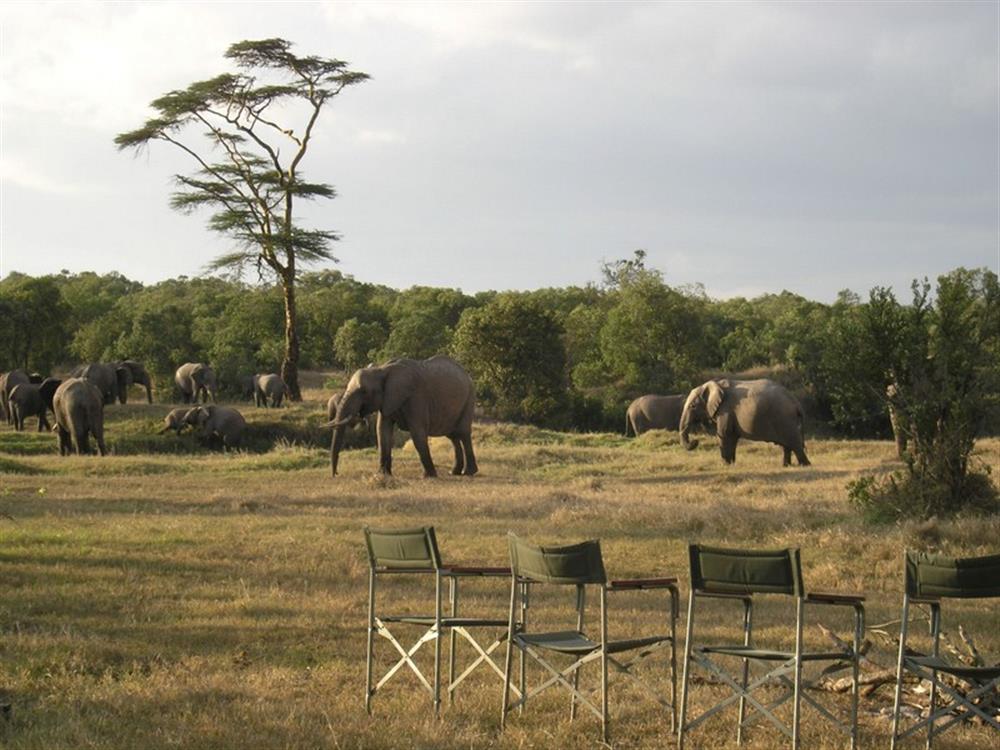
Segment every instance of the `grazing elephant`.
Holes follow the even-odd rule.
[[[41,377],[33,374],[29,376],[24,370],[16,369],[0,376],[0,409],[2,409],[3,417],[9,424],[13,424],[14,420],[9,403],[9,397],[11,392],[17,385],[24,384],[36,384],[41,382]]]
[[[163,434],[173,429],[178,436],[187,424],[185,421],[186,414],[192,409],[182,407],[171,410],[164,419],[164,426],[158,434]]]
[[[187,411],[184,417],[184,423],[200,429],[202,438],[210,439],[214,436],[220,437],[225,448],[232,448],[239,447],[246,425],[245,419],[237,410],[230,407],[211,405],[204,405],[195,407]]]
[[[626,413],[626,424],[625,433],[627,437],[630,433],[636,436],[653,429],[660,429],[673,431],[678,429],[685,400],[685,394],[663,396],[655,395],[644,395],[631,402]]]
[[[77,454],[90,454],[90,449],[88,437],[92,434],[97,443],[99,452],[102,457],[106,453],[103,436],[103,418],[104,396],[97,387],[83,378],[71,378],[62,382],[57,388],[53,397],[53,408],[61,455],[69,455],[72,451],[72,442],[75,441]]]
[[[30,416],[35,416],[38,420],[38,432],[49,431],[51,428],[47,420],[46,413],[49,407],[41,391],[42,385],[28,384],[17,384],[9,395],[9,404],[14,422],[15,431],[23,431],[25,419]],[[48,395],[48,402],[51,403],[51,399],[54,394],[55,388],[50,388]],[[47,384],[51,383],[51,378]],[[59,381],[55,381],[57,385]]]
[[[276,408],[281,406],[282,400],[288,391],[286,384],[278,374],[254,374],[254,402],[256,406],[265,408],[269,405]]]
[[[217,386],[215,374],[211,367],[203,363],[185,363],[176,370],[175,380],[181,392],[183,403],[197,403],[200,395],[203,403],[207,403],[210,397],[212,402],[216,402],[216,390]]]
[[[103,401],[105,405],[113,404],[117,401],[122,404],[127,403],[127,391],[134,381],[132,368],[123,362],[94,363],[76,367],[71,373],[71,377],[86,379],[97,387],[102,393]]]
[[[357,370],[348,383],[337,410],[336,418],[327,424],[334,429],[331,445],[331,470],[335,477],[346,427],[359,417],[376,414],[380,469],[383,474],[391,475],[393,435],[395,426],[408,431],[422,463],[425,477],[437,476],[428,445],[428,438],[434,436],[448,436],[454,446],[455,458],[452,474],[475,475],[478,470],[471,439],[471,428],[475,404],[474,386],[468,374],[457,362],[447,356],[439,355],[426,360],[396,359],[377,367],[369,367]]]
[[[692,451],[699,442],[688,438],[692,422],[709,420],[715,423],[719,439],[722,458],[727,463],[735,462],[737,442],[740,438],[774,443],[784,448],[783,466],[790,465],[793,452],[800,466],[810,465],[805,452],[802,426],[803,414],[800,404],[788,390],[779,384],[766,379],[744,381],[723,379],[709,381],[691,391],[685,402],[679,426],[680,439],[685,448]]]

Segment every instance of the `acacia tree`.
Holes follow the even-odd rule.
[[[168,93],[151,103],[158,114],[136,130],[119,134],[114,140],[119,149],[141,149],[154,141],[165,141],[189,155],[199,167],[192,175],[175,175],[179,188],[171,197],[171,207],[188,213],[204,206],[213,210],[208,227],[235,240],[238,248],[209,262],[210,270],[226,269],[240,274],[253,267],[261,280],[271,272],[283,289],[285,350],[281,373],[294,399],[300,399],[298,380],[299,345],[295,287],[298,272],[305,263],[334,259],[329,244],[339,237],[332,231],[306,228],[296,223],[293,209],[296,199],[334,198],[335,192],[331,185],[303,180],[301,165],[310,144],[319,115],[326,104],[348,86],[365,81],[368,74],[349,70],[347,62],[313,56],[299,57],[291,53],[291,43],[281,38],[239,42],[230,46],[225,55],[239,69]],[[194,128],[206,139],[198,148],[187,137]],[[302,118],[297,129],[288,125],[287,119]]]

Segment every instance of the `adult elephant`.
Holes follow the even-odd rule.
[[[626,424],[625,433],[627,437],[630,433],[637,436],[652,429],[660,429],[672,431],[679,429],[681,415],[686,398],[684,394],[660,396],[651,394],[640,397],[631,402],[626,412]]]
[[[13,424],[14,420],[9,401],[10,392],[19,384],[30,384],[30,377],[24,370],[16,369],[0,375],[0,409],[2,409],[3,417],[8,424]]]
[[[205,404],[211,398],[212,402],[216,402],[216,395],[217,383],[215,373],[209,365],[202,363],[188,363],[179,366],[175,374],[175,381],[181,392],[183,403],[198,403],[199,396]]]
[[[101,391],[103,400],[106,405],[118,402],[122,404],[127,403],[127,397],[128,387],[137,382],[146,386],[148,402],[152,404],[149,375],[140,363],[129,360],[121,360],[116,362],[94,363],[79,366],[71,372],[71,377],[87,379]],[[136,374],[140,379],[136,381]]]
[[[103,418],[104,396],[98,388],[86,379],[80,378],[71,378],[62,382],[57,388],[53,397],[53,408],[61,455],[68,455],[72,452],[74,441],[77,454],[90,454],[89,437],[93,436],[97,444],[99,453],[103,456],[106,452],[103,435]]]
[[[265,408],[269,405],[276,408],[281,406],[282,400],[288,392],[286,384],[278,374],[271,373],[254,375],[254,402],[256,406]]]
[[[471,378],[457,362],[447,356],[439,355],[426,360],[394,359],[380,366],[363,368],[356,371],[350,379],[337,409],[336,418],[327,424],[334,428],[331,444],[331,472],[336,477],[339,453],[343,445],[345,429],[360,417],[376,414],[380,472],[391,475],[393,435],[395,427],[408,431],[422,464],[425,477],[435,477],[436,471],[429,451],[428,438],[434,436],[447,436],[453,444],[455,456],[452,474],[475,475],[478,470],[471,439],[471,428],[475,404],[475,393]]]
[[[680,439],[685,448],[693,450],[699,441],[689,439],[690,426],[695,422],[708,420],[715,424],[723,460],[727,463],[735,462],[737,444],[740,438],[774,443],[784,448],[783,465],[789,466],[794,452],[799,465],[805,466],[810,464],[805,452],[802,426],[803,414],[800,404],[786,388],[768,379],[750,380],[734,380],[723,379],[708,381],[692,390],[686,398],[679,425]]]
[[[208,440],[216,436],[220,438],[225,449],[240,447],[246,424],[245,419],[239,411],[230,407],[213,405],[194,406],[183,416],[183,423],[199,429],[203,439]]]
[[[53,409],[53,398],[55,392],[62,381],[54,378],[47,378],[39,384],[31,383],[22,383],[15,386],[9,396],[9,404],[14,422],[15,431],[23,431],[25,419],[30,416],[35,416],[38,420],[38,432],[47,431],[51,428],[47,419],[47,412]]]

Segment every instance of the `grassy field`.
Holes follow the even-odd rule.
[[[167,406],[108,407],[108,457],[58,457],[54,435],[0,433],[0,688],[13,707],[10,722],[0,722],[0,748],[389,748],[570,747],[598,745],[599,728],[587,715],[570,724],[564,693],[542,696],[498,734],[500,680],[481,670],[435,722],[428,698],[405,673],[376,697],[373,718],[363,708],[367,571],[360,528],[364,523],[393,527],[434,524],[447,561],[504,565],[508,530],[539,541],[567,542],[600,536],[610,576],[677,575],[685,581],[687,541],[747,546],[800,546],[809,588],[867,593],[870,625],[898,619],[901,596],[901,554],[907,546],[973,556],[998,550],[1000,517],[960,519],[922,525],[874,528],[861,525],[845,502],[845,484],[865,471],[895,468],[891,443],[812,440],[807,444],[813,467],[783,469],[777,447],[743,442],[736,466],[723,466],[712,438],[687,454],[672,436],[569,435],[506,425],[481,425],[474,436],[482,470],[478,477],[423,480],[412,448],[397,449],[394,479],[378,480],[373,449],[350,450],[342,457],[340,477],[329,478],[320,390],[303,403],[277,413],[245,407],[254,435],[249,451],[227,455],[203,450],[190,436],[152,435]],[[612,737],[616,747],[669,747],[672,741],[663,714],[630,686],[611,678]],[[967,625],[987,659],[1000,660],[1000,630],[995,607],[961,602],[946,610],[945,629]],[[664,598],[647,592],[626,595],[611,617],[612,636],[662,623]],[[862,747],[888,747],[889,722],[878,713],[888,702],[886,686],[862,706]],[[478,613],[505,613],[509,589],[505,581],[470,583],[462,599]],[[730,747],[736,743],[731,713],[692,734],[692,747]],[[993,748],[996,739],[983,728],[964,728],[940,737],[941,748]],[[806,708],[803,748],[838,748],[846,745]],[[789,643],[776,626],[789,611],[776,601],[759,612],[759,640]],[[772,727],[757,725],[748,735],[749,748],[772,748],[782,743]],[[385,591],[403,606],[425,600],[430,591],[410,584]],[[982,441],[978,457],[1000,470],[1000,440]],[[738,612],[721,609],[704,621],[721,633],[725,624],[738,627]],[[554,619],[556,601],[540,600],[531,621]],[[450,463],[450,445],[435,440],[432,449],[440,469]],[[820,611],[817,620],[843,629],[848,618]],[[692,705],[704,705],[717,688],[698,685]],[[894,656],[875,638],[875,660],[891,666]],[[808,642],[824,643],[818,627],[807,626]],[[385,643],[380,664],[392,661]]]

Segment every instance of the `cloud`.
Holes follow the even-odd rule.
[[[29,165],[14,157],[4,155],[0,160],[0,180],[7,186],[14,186],[44,194],[64,196],[85,195],[93,196],[98,193],[105,193],[106,189],[102,186],[98,186],[63,176],[54,176],[46,173],[36,165]]]

